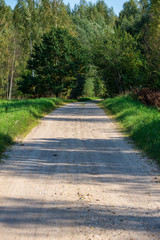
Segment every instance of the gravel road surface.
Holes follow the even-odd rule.
[[[160,173],[155,164],[148,160],[135,150],[133,144],[117,130],[115,122],[111,119],[93,102],[86,103],[71,103],[60,108],[43,118],[41,124],[37,127],[24,139],[23,143],[16,143],[7,154],[11,157],[0,165],[0,240],[156,240],[160,239]]]

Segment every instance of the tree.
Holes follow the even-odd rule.
[[[8,99],[11,99],[12,95],[13,83],[15,70],[16,54],[16,42],[15,35],[16,35],[14,26],[12,20],[12,11],[10,7],[6,6],[3,0],[0,0],[0,53],[1,51],[0,58],[0,94]]]
[[[103,42],[108,32],[112,33],[114,32],[113,27],[115,19],[115,14],[114,16],[113,9],[108,8],[104,1],[100,0],[95,4],[90,3],[88,5],[87,2],[82,0],[79,5],[76,5],[72,13],[73,17],[72,18],[75,25],[77,33],[77,37],[82,44],[84,48],[87,55],[87,59],[88,65],[85,77],[84,89],[83,93],[87,96],[95,95],[97,96],[104,95],[104,85],[99,73],[93,62],[95,49],[98,41]]]
[[[117,26],[126,31],[134,35],[140,32],[139,24],[141,21],[141,16],[142,18],[141,12],[139,6],[139,4],[137,0],[129,0],[129,1],[124,3],[123,8],[123,9],[120,13],[117,23]]]
[[[130,34],[124,31],[117,29],[115,33],[108,33],[105,40],[101,42],[97,42],[97,46],[96,46],[94,55],[95,55],[94,63],[99,67],[102,77],[106,86],[107,92],[111,96],[127,91],[125,90],[130,90],[135,87],[141,87],[144,83],[146,71],[145,70],[146,62],[143,56],[138,48],[138,44],[136,39]]]
[[[71,18],[70,17],[65,5],[64,5],[62,0],[42,0],[40,5],[39,6],[39,13],[41,26],[43,30],[43,34],[44,33],[50,32],[51,28],[55,27],[64,28],[68,30],[70,34],[74,35],[75,37],[76,33],[74,25]]]
[[[13,17],[15,27],[17,30],[19,37],[19,44],[21,48],[22,53],[21,54],[24,58],[25,63],[26,61],[32,52],[34,43],[38,43],[43,35],[39,17],[39,11],[38,6],[34,0],[18,0],[17,4],[15,7]]]
[[[34,47],[33,53],[28,63],[28,68],[30,71],[33,70],[35,71],[35,79],[31,79],[34,81],[34,87],[32,83],[32,88],[35,87],[35,93],[41,96],[51,95],[55,94],[58,97],[60,93],[62,93],[65,89],[70,87],[73,83],[76,77],[76,75],[80,74],[84,66],[84,53],[81,46],[79,42],[76,38],[69,34],[67,30],[62,29],[58,28],[54,28],[48,33],[44,34],[41,44],[37,45],[37,43]],[[26,76],[21,83],[21,90],[23,90],[23,83],[25,86]],[[30,81],[31,76],[27,81]]]
[[[151,85],[154,85],[155,88],[159,88],[160,90],[160,14],[159,16],[160,8],[160,0],[151,0],[151,6],[149,15],[150,19],[148,34],[148,40],[147,47],[148,51],[147,53],[147,57],[151,70]]]

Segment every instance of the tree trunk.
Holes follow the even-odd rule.
[[[56,95],[56,98],[60,97],[59,96],[59,92],[54,94]]]
[[[10,72],[9,65],[10,67],[9,57],[8,59],[8,63],[7,70],[8,74],[7,81],[6,96],[7,101],[9,98],[9,88],[10,76]]]
[[[31,33],[31,22],[29,22],[30,32],[30,44],[31,56],[33,52],[33,45]],[[34,70],[32,68],[32,76],[34,79],[35,73],[34,75]]]
[[[8,99],[11,100],[12,99],[12,95],[13,83],[14,78],[15,66],[15,60],[16,50],[15,37],[14,40],[14,50],[12,62],[11,72],[10,85],[9,91],[9,95]]]
[[[57,2],[55,0],[55,28],[57,28],[57,20],[58,16],[57,9]]]

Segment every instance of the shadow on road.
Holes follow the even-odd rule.
[[[140,212],[137,208],[127,209],[123,207],[116,207],[116,213],[114,207],[95,204],[93,205],[81,207],[78,201],[76,203],[74,202],[61,201],[41,202],[40,200],[24,199],[17,199],[11,198],[9,199],[3,199],[6,201],[10,201],[14,207],[9,207],[6,209],[0,208],[0,214],[3,218],[0,218],[0,222],[7,226],[11,226],[15,228],[27,228],[31,225],[40,225],[42,228],[46,226],[59,227],[72,227],[73,225],[82,226],[92,227],[96,228],[115,229],[122,229],[133,230],[144,231],[144,228],[154,232],[158,231],[159,225],[157,224],[158,220],[157,217],[152,216],[148,216],[146,212],[142,209]],[[150,210],[148,211],[154,215],[154,211]],[[152,221],[153,228],[150,227],[150,222]],[[143,221],[143,226],[139,227]],[[130,214],[127,213],[130,211]]]
[[[141,200],[150,190],[151,184],[148,185],[148,169],[142,169],[142,164],[136,164],[140,160],[140,156],[136,156],[135,151],[126,144],[123,137],[114,137],[114,129],[108,129],[97,126],[95,129],[90,129],[95,137],[101,130],[107,136],[111,136],[108,138],[100,139],[97,137],[89,138],[78,137],[36,138],[14,146],[14,151],[12,154],[12,159],[6,161],[0,173],[0,177],[11,176],[21,179],[27,179],[31,182],[46,181],[50,178],[54,181],[62,180],[66,181],[69,175],[72,179],[66,183],[75,186],[81,185],[94,187],[110,185],[111,186],[106,193],[106,197],[116,190],[117,196],[123,195],[128,191],[131,197],[142,195]],[[76,226],[83,226],[91,228],[95,228],[119,230],[147,231],[151,233],[159,233],[159,227],[157,209],[147,208],[141,208],[131,205],[120,204],[118,198],[116,207],[109,206],[96,203],[88,202],[77,197],[73,202],[69,201],[58,201],[54,195],[55,193],[53,188],[53,194],[52,201],[45,200],[39,194],[39,199],[27,199],[27,197],[23,199],[10,197],[3,198],[1,202],[8,202],[7,208],[0,207],[0,223],[6,226],[17,228],[26,228],[31,225],[34,227],[40,226],[42,228],[48,226],[66,228]],[[97,107],[96,111],[90,105],[84,109],[80,104],[78,109],[69,104],[63,108],[58,109],[54,114],[50,114],[49,117],[44,118],[44,121],[52,121],[75,122],[75,116],[79,116],[76,121],[86,124],[95,122],[104,124],[111,121],[104,117],[103,111]],[[158,203],[158,192],[152,188],[152,194],[154,194],[154,198]],[[72,116],[67,117],[69,108],[72,108]],[[112,189],[114,185],[119,186],[126,186],[121,188]],[[88,115],[86,116],[86,110]]]

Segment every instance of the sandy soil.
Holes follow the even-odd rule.
[[[141,156],[128,141],[127,137],[125,137],[116,129],[114,121],[109,118],[96,104],[92,103],[75,103],[69,104],[58,109],[45,117],[39,126],[34,129],[25,139],[23,143],[15,144],[8,153],[10,157],[5,163],[0,165],[0,240],[37,240],[156,240],[160,239],[160,172],[152,162]]]

